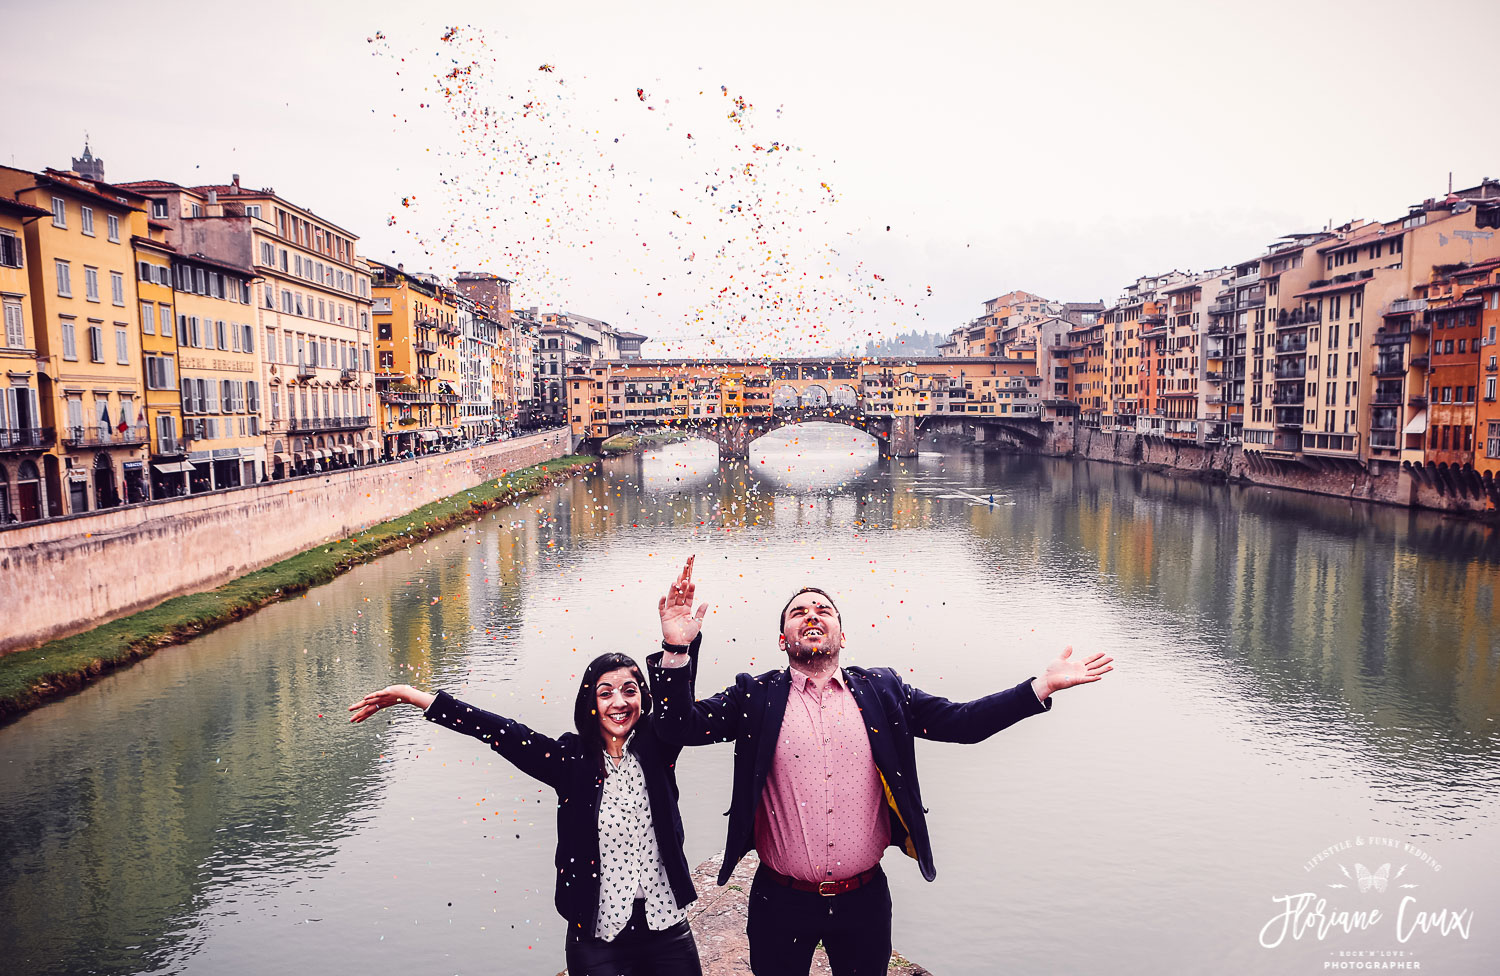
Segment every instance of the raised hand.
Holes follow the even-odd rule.
[[[425,709],[436,697],[430,693],[420,691],[408,685],[393,685],[381,690],[368,694],[347,709],[354,713],[349,720],[353,723],[361,723],[383,708],[402,703],[406,703]]]
[[[1044,700],[1054,692],[1099,680],[1112,669],[1112,658],[1100,652],[1085,660],[1076,660],[1071,657],[1073,650],[1071,646],[1064,649],[1059,656],[1049,664],[1043,674],[1033,682],[1038,698]]]
[[[691,575],[695,556],[690,556],[681,572],[670,588],[668,594],[658,601],[664,642],[676,645],[688,645],[697,637],[708,608],[706,603],[699,605],[695,614],[692,607],[695,590]]]

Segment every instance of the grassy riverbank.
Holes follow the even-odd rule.
[[[618,434],[601,442],[601,453],[607,456],[621,455],[667,443],[690,439],[692,435],[685,431],[671,428],[662,428],[654,430]]]
[[[517,471],[424,506],[398,518],[369,527],[356,536],[313,548],[210,590],[171,598],[153,608],[107,623],[86,632],[0,657],[0,722],[81,687],[105,673],[247,615],[264,606],[329,581],[349,569],[542,490],[595,464],[598,459],[574,454]]]

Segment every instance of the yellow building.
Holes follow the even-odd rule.
[[[402,268],[371,262],[374,273],[373,286],[377,391],[379,402],[378,420],[386,456],[427,453],[459,438],[458,407],[461,398],[459,296],[431,276],[407,274]]]
[[[181,402],[177,385],[178,369],[172,266],[173,249],[162,240],[133,236],[131,240],[138,299],[145,417],[151,460],[148,482],[151,498],[162,498],[181,493],[175,490],[181,476],[170,476],[181,464]]]
[[[186,187],[159,179],[130,183],[126,187],[148,195],[153,217],[169,228],[169,240],[181,254],[200,254],[234,268],[254,269],[259,282],[252,287],[252,315],[245,313],[255,328],[266,407],[259,419],[266,469],[273,479],[373,460],[379,451],[371,426],[373,387],[369,266],[355,253],[358,237],[330,221],[277,195],[273,189],[244,187],[236,174],[229,183]]]
[[[176,340],[183,435],[181,449],[187,453],[174,464],[157,465],[175,486],[174,494],[194,493],[256,483],[266,477],[267,457],[262,423],[261,336],[254,323],[252,271],[196,254],[173,257],[177,317]],[[331,416],[331,402],[312,403],[321,391],[296,390],[309,401],[299,404],[298,416]]]
[[[51,211],[48,218],[31,220],[25,224],[25,243],[38,358],[38,394],[43,424],[58,429],[58,442],[42,459],[48,515],[74,514],[147,499],[146,466],[147,432],[144,415],[139,315],[131,236],[150,237],[143,197],[126,189],[50,169],[37,173],[0,166],[0,195]]]
[[[3,309],[3,330],[0,334],[0,372],[4,385],[0,387],[0,524],[39,519],[49,510],[41,473],[41,455],[56,443],[56,429],[42,424],[37,384],[38,361],[25,242],[25,224],[50,217],[49,211],[0,196],[0,305]]]

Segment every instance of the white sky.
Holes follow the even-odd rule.
[[[1108,300],[1137,275],[1243,261],[1280,235],[1358,216],[1390,219],[1421,198],[1500,174],[1500,128],[1486,119],[1500,4],[1485,2],[1114,3],[659,2],[443,3],[440,17],[413,3],[261,3],[218,18],[202,3],[5,3],[7,50],[0,71],[8,96],[0,162],[31,168],[66,166],[87,132],[112,181],[148,178],[270,186],[361,236],[360,253],[418,270],[486,269],[517,277],[516,304],[572,309],[655,337],[646,348],[781,353],[906,329],[948,330],[977,314],[984,299],[1020,287],[1060,300]],[[455,67],[470,69],[451,98],[434,82]],[[754,106],[737,127],[721,85]],[[756,153],[776,139],[793,151]]]

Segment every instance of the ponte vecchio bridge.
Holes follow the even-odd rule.
[[[623,360],[569,363],[566,380],[567,413],[578,450],[594,448],[606,438],[628,430],[657,427],[683,428],[718,445],[721,458],[746,458],[750,442],[780,427],[812,421],[839,423],[869,432],[878,442],[883,456],[914,457],[922,432],[968,432],[981,440],[1000,438],[1021,445],[1034,445],[1042,438],[1044,423],[1036,361],[993,357],[884,359],[840,357],[812,357],[783,359]]]

